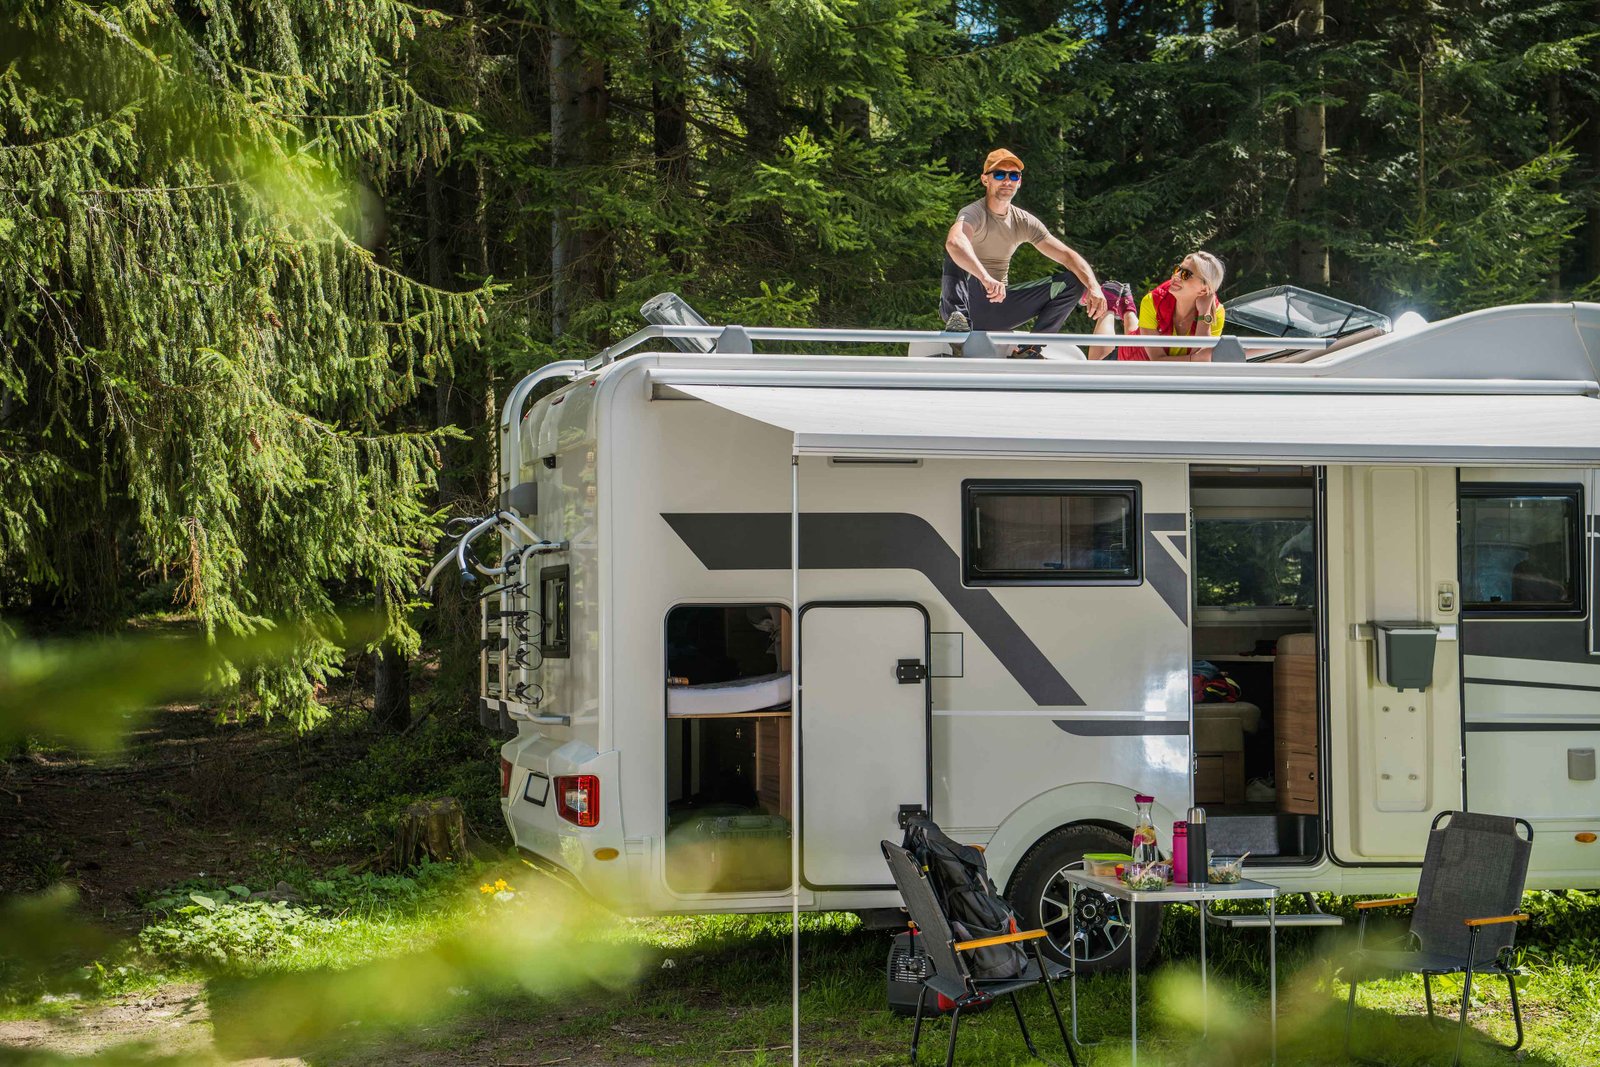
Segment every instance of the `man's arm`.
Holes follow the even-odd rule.
[[[992,277],[978,258],[970,240],[971,226],[958,218],[949,230],[945,247],[954,262],[969,274],[977,278],[984,287],[990,302],[999,302],[1005,299],[1006,286]]]
[[[1052,235],[1047,234],[1034,245],[1041,253],[1065,267],[1081,281],[1088,297],[1087,310],[1091,319],[1098,320],[1107,312],[1106,299],[1092,268],[1081,255]]]

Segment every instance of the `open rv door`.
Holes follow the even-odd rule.
[[[1332,560],[1327,595],[1329,725],[1328,808],[1333,857],[1342,863],[1419,864],[1433,817],[1440,810],[1460,808],[1462,795],[1460,663],[1457,638],[1459,608],[1455,468],[1443,466],[1329,466],[1326,473],[1327,559]],[[1383,640],[1382,624],[1408,624],[1392,630],[1407,637],[1437,627],[1426,689],[1396,687],[1381,678],[1377,644]]]
[[[929,677],[929,624],[926,610],[916,603],[822,602],[807,605],[801,610],[799,638],[800,672],[801,879],[806,886],[821,890],[893,888],[878,842],[900,838],[899,814],[902,806],[928,810],[931,792],[929,737],[931,706]]]

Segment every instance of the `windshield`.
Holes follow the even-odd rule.
[[[1392,324],[1387,316],[1336,298],[1291,286],[1280,286],[1250,293],[1225,302],[1226,320],[1231,330],[1252,331],[1260,335],[1283,337],[1338,338],[1370,327],[1388,333]]]

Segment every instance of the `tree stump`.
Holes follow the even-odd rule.
[[[466,838],[463,808],[454,797],[441,797],[430,800],[414,802],[405,809],[396,832],[394,847],[394,861],[396,868],[405,868],[425,858],[438,862],[449,862],[465,859],[469,854]]]

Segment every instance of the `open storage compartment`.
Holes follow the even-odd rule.
[[[679,893],[771,891],[790,885],[792,765],[790,704],[792,689],[789,649],[790,612],[776,604],[688,604],[671,608],[666,619],[666,872],[668,884]]]

